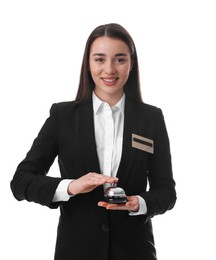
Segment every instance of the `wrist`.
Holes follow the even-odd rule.
[[[67,193],[71,196],[77,195],[76,194],[73,188],[74,180],[72,180],[69,184],[67,189]]]
[[[129,211],[133,213],[137,213],[139,210],[139,198],[138,200],[137,196],[131,196],[132,200],[133,200],[133,204],[130,206],[132,206],[130,210]]]
[[[146,215],[147,213],[147,206],[145,201],[141,196],[137,195],[135,196],[138,198],[139,202],[139,210],[136,212],[134,212],[130,211],[129,215],[133,216],[142,215]]]

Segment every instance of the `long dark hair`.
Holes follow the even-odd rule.
[[[133,65],[128,79],[124,87],[125,93],[133,99],[138,101],[142,101],[141,93],[140,88],[139,71],[137,54],[136,49],[134,42],[132,38],[125,28],[118,24],[114,23],[102,25],[94,29],[87,40],[84,53],[81,69],[79,86],[78,88],[77,95],[75,101],[79,103],[83,103],[87,101],[93,90],[95,86],[94,82],[91,76],[89,69],[89,58],[90,50],[91,46],[95,39],[99,37],[105,36],[121,40],[127,44],[130,50],[131,56],[131,61]]]

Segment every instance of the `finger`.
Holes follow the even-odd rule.
[[[106,181],[106,179],[104,178],[99,177],[101,176],[91,176],[86,180],[87,182],[87,183],[91,185],[91,184],[95,185],[93,184],[97,185],[100,185],[105,183]]]
[[[97,180],[102,182],[100,183],[114,183],[118,182],[119,179],[116,177],[111,177],[109,176],[96,173],[90,173],[89,175],[88,173],[87,179],[90,180],[94,181]]]
[[[101,202],[98,202],[98,206],[105,207],[107,207],[108,203],[103,201],[99,201]]]
[[[108,184],[117,183],[118,181],[119,180],[115,180],[108,178],[103,178],[99,179],[92,179],[89,181],[93,181],[91,182],[97,185],[102,185],[108,183]]]
[[[106,208],[108,210],[127,210],[126,206],[124,205],[126,204],[112,204],[105,202],[102,201],[98,203],[98,207],[99,206]]]
[[[125,204],[108,204],[106,207],[106,209],[111,210],[127,210],[127,206],[126,208]]]
[[[119,204],[111,204],[103,201],[99,201],[101,202],[98,202],[98,206],[104,207],[108,209],[115,209],[123,207],[124,203],[123,205],[122,203],[120,207]]]
[[[108,175],[103,174],[94,172],[91,172],[86,175],[93,177],[104,178],[118,180],[118,178],[116,177],[112,177]]]
[[[116,177],[112,177],[107,175],[100,174],[100,177],[105,179],[106,181],[111,182],[117,182],[120,180]]]
[[[126,205],[125,205],[128,210],[131,210],[134,206],[131,202],[127,202]]]

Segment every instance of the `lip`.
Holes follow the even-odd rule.
[[[108,86],[112,86],[115,85],[118,79],[118,77],[107,78],[103,77],[101,78],[104,84]]]

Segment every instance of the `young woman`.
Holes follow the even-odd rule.
[[[32,201],[53,208],[60,208],[60,219],[58,227],[55,255],[55,260],[122,260],[156,260],[156,253],[152,231],[151,218],[156,215],[162,214],[174,207],[176,199],[175,184],[173,179],[169,141],[162,113],[159,108],[143,103],[141,98],[137,55],[134,43],[128,32],[121,26],[117,24],[107,24],[98,27],[91,33],[87,41],[82,64],[79,86],[75,101],[53,104],[50,111],[50,116],[43,126],[26,157],[19,165],[11,183],[12,191],[16,199]],[[110,204],[104,198],[104,190],[109,186],[115,184],[123,189],[127,196],[127,202],[122,204]],[[57,155],[61,174],[60,178],[48,177],[47,173]]]

